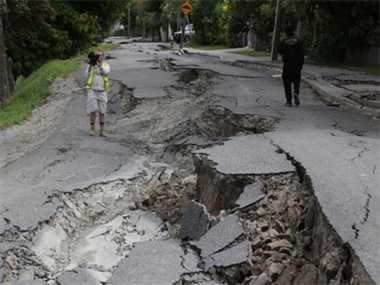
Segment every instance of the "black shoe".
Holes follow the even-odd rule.
[[[292,107],[292,103],[290,102],[288,102],[284,105],[287,107]]]
[[[300,104],[299,98],[298,94],[295,94],[294,97],[294,102],[296,106],[299,106]]]

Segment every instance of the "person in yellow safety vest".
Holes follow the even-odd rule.
[[[107,110],[108,93],[110,86],[109,80],[109,76],[111,69],[109,64],[104,61],[104,52],[101,50],[97,50],[96,53],[90,53],[88,57],[89,59],[89,65],[87,71],[87,75],[86,90],[85,94],[87,95],[87,113],[90,114],[90,135],[95,136],[96,134],[95,124],[96,118],[97,113],[99,113],[99,120],[100,130],[99,134],[101,137],[105,137],[104,128],[105,118],[106,108]]]

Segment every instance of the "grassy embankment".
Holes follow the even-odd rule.
[[[380,66],[378,65],[360,65],[338,64],[329,64],[331,65],[326,65],[326,67],[332,67],[349,70],[359,72],[364,72],[372,75],[376,75],[379,76],[380,74]],[[270,57],[270,53],[269,52],[261,51],[256,51],[252,49],[239,49],[235,51],[228,51],[231,53],[244,55],[254,57]],[[316,63],[310,62],[311,64],[315,64]]]
[[[203,45],[193,42],[187,42],[189,43],[185,43],[185,47],[197,49],[202,50],[215,50],[228,49],[228,47],[224,45]]]
[[[231,49],[227,53],[237,54],[254,57],[270,57],[270,52],[262,51],[257,51],[253,49],[243,48],[237,48],[234,50],[225,45],[203,45],[193,42],[185,43],[185,47],[208,51],[226,49]],[[344,69],[354,71],[360,72],[364,72],[369,74],[379,76],[380,74],[380,65],[360,65],[338,64],[330,64],[325,67],[332,67]],[[316,63],[310,62],[312,65]]]
[[[270,53],[265,51],[257,51],[253,49],[243,48],[244,49],[239,49],[235,51],[230,51],[230,53],[237,54],[254,57],[269,57],[270,55]]]
[[[253,49],[243,48],[237,48],[233,49],[225,45],[204,45],[198,44],[194,42],[190,42],[185,44],[185,47],[208,51],[215,50],[220,50],[224,49],[229,50],[228,53],[238,54],[255,57],[266,57],[270,56],[270,53],[263,51],[257,51]]]
[[[344,69],[345,69],[358,72],[364,72],[372,75],[379,76],[380,76],[380,66],[378,65],[358,65],[340,64],[334,64],[328,66],[333,67]]]
[[[329,64],[331,65],[326,65],[326,67],[333,67],[343,69],[360,72],[363,72],[374,75],[380,75],[380,66],[376,65],[360,65],[338,64]],[[241,49],[234,51],[230,51],[230,53],[238,54],[255,57],[270,57],[270,53],[269,52],[261,51],[256,51],[252,49]],[[314,62],[310,62],[311,64],[315,64]]]
[[[31,75],[24,79],[19,79],[16,83],[16,87],[8,102],[0,110],[0,129],[3,129],[13,125],[18,124],[29,118],[32,114],[33,109],[46,103],[49,93],[49,86],[57,77],[65,77],[67,76],[79,68],[81,60],[85,59],[85,55],[81,55],[65,60],[51,60],[32,73]],[[102,44],[97,47],[107,50],[117,47],[112,44]]]

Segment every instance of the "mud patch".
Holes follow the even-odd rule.
[[[209,70],[205,70],[192,68],[191,69],[187,69],[178,74],[178,82],[181,83],[185,84],[189,84],[197,80],[204,79],[208,80],[209,79],[215,76],[216,76],[217,73]]]
[[[167,239],[169,235],[166,227],[162,220],[155,214],[139,210],[136,206],[140,194],[135,192],[130,182],[119,180],[112,182],[94,185],[80,191],[56,196],[52,198],[60,200],[60,205],[56,215],[46,222],[41,224],[37,229],[30,232],[28,238],[17,247],[13,247],[5,253],[5,260],[15,260],[6,267],[2,281],[16,280],[26,274],[30,275],[32,280],[35,276],[47,280],[53,280],[63,272],[80,268],[91,269],[89,272],[97,281],[102,282],[109,277],[113,269],[121,260],[127,256],[135,243],[146,241]],[[14,235],[7,239],[20,242],[20,234]]]
[[[195,122],[196,124],[203,135],[209,139],[214,140],[231,137],[236,135],[257,134],[267,132],[273,129],[277,119],[255,115],[246,115],[236,114],[225,108],[218,106],[214,107],[210,107],[203,113],[201,118]]]

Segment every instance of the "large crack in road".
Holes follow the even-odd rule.
[[[211,285],[226,284],[374,284],[370,277],[350,246],[342,241],[324,215],[313,192],[311,180],[302,165],[263,134],[274,129],[279,120],[275,117],[252,114],[237,114],[219,104],[220,97],[212,93],[213,79],[220,74],[205,69],[185,68],[179,74],[177,84],[165,87],[166,97],[136,100],[131,89],[121,82],[114,81],[108,120],[112,125],[108,141],[132,148],[136,161],[119,167],[109,174],[107,179],[68,191],[55,191],[45,199],[44,204],[52,204],[56,209],[53,216],[32,228],[22,229],[7,221],[10,227],[0,235],[0,282],[9,282],[18,280],[33,284],[30,280],[37,279],[50,285],[103,284]],[[223,168],[223,159],[234,165],[230,150],[245,144],[250,148],[261,147],[263,156],[247,157],[247,161],[236,163],[235,172],[229,173],[228,168]],[[71,150],[61,147],[58,152],[66,154]],[[53,169],[60,161],[56,161],[48,166]],[[221,159],[218,153],[224,153],[225,157]],[[264,157],[270,153],[271,160]],[[255,134],[254,143],[250,134]]]

